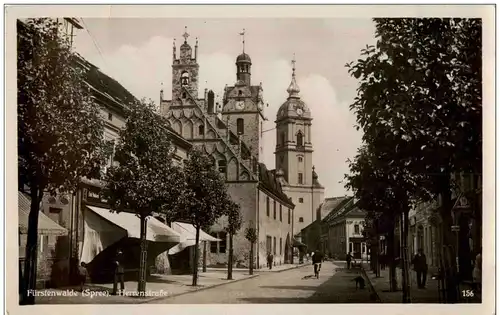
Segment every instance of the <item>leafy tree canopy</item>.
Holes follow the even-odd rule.
[[[40,18],[17,22],[18,35],[17,40],[18,53],[17,57],[18,113],[18,172],[20,185],[26,184],[34,188],[55,193],[75,190],[82,177],[99,178],[99,172],[105,161],[105,143],[103,137],[103,122],[100,116],[99,107],[93,100],[92,95],[85,80],[85,72],[73,63],[74,55],[68,43],[60,36],[57,23],[51,19]]]
[[[159,212],[166,207],[171,206],[184,189],[184,179],[180,167],[176,164],[174,159],[176,148],[172,144],[170,139],[171,135],[166,127],[166,123],[162,117],[156,114],[154,104],[142,101],[137,103],[131,103],[128,108],[127,117],[125,128],[121,130],[114,157],[115,164],[109,169],[105,177],[107,188],[104,192],[105,198],[109,200],[109,204],[117,211],[131,210],[142,216],[147,216],[154,212]]]

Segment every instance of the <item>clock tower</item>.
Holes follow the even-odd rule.
[[[276,172],[279,176],[282,184],[283,190],[292,200],[296,207],[294,210],[294,233],[300,233],[301,229],[313,222],[315,219],[316,210],[323,199],[324,189],[318,182],[318,176],[314,170],[313,161],[313,147],[311,134],[312,120],[311,111],[299,95],[300,89],[296,81],[295,66],[295,57],[292,61],[292,79],[287,91],[289,95],[287,99],[281,106],[278,111],[276,121],[276,139],[275,162]]]
[[[262,128],[264,117],[263,111],[264,107],[263,92],[262,84],[255,86],[251,86],[251,68],[252,62],[250,56],[245,51],[244,31],[239,34],[243,36],[243,51],[236,59],[236,82],[234,86],[226,86],[224,92],[222,115],[223,120],[240,139],[248,145],[252,155],[260,162],[262,162],[263,152],[261,137]]]

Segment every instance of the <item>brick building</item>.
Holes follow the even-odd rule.
[[[252,61],[249,55],[243,51],[236,59],[236,81],[234,85],[226,85],[222,99],[216,100],[213,91],[205,90],[200,99],[198,85],[199,81],[198,46],[197,40],[193,50],[187,40],[189,34],[185,32],[179,55],[174,41],[173,49],[172,82],[172,100],[163,99],[163,91],[160,92],[160,111],[167,119],[172,129],[195,146],[210,155],[219,171],[225,180],[229,194],[241,207],[243,219],[243,228],[234,238],[235,264],[242,266],[248,265],[249,243],[243,236],[244,229],[250,225],[258,230],[258,239],[256,253],[256,267],[265,266],[267,252],[273,252],[276,264],[291,262],[294,230],[294,211],[295,206],[284,192],[281,183],[272,170],[268,170],[262,162],[262,127],[265,117],[262,85],[252,85],[251,76]],[[226,218],[221,218],[211,229],[212,235],[223,241],[213,244],[206,254],[208,265],[224,265],[227,261],[227,236],[223,229],[227,223]]]

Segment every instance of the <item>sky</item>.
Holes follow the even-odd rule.
[[[313,162],[321,184],[325,187],[325,197],[343,196],[348,193],[344,187],[344,174],[349,172],[347,159],[354,157],[361,142],[361,132],[355,129],[355,116],[349,109],[355,98],[358,81],[349,75],[345,64],[359,59],[361,49],[375,43],[374,26],[370,19],[339,18],[331,19],[288,18],[190,19],[129,18],[97,19],[84,18],[83,22],[85,29],[79,31],[74,40],[75,50],[110,76],[114,78],[138,98],[150,98],[158,104],[160,91],[163,87],[165,99],[170,99],[171,93],[172,45],[175,37],[178,48],[182,44],[185,27],[190,35],[188,41],[193,47],[197,36],[199,42],[198,55],[200,81],[199,96],[202,97],[205,87],[222,96],[224,85],[234,85],[236,78],[235,59],[242,51],[242,38],[239,34],[245,28],[245,50],[252,58],[252,85],[258,85],[262,82],[265,101],[270,105],[263,110],[267,120],[264,124],[264,130],[271,130],[263,134],[264,162],[269,169],[274,169],[275,162],[274,151],[276,142],[275,121],[278,108],[285,102],[288,95],[286,89],[290,83],[292,70],[291,62],[295,53],[297,82],[301,90],[300,95],[310,109],[313,119],[312,124]]]

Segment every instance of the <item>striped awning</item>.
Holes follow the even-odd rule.
[[[38,234],[49,235],[68,235],[68,230],[55,222],[43,213],[44,212],[39,211],[38,226]],[[28,234],[28,221],[31,205],[31,199],[26,195],[21,192],[18,192],[18,201],[19,223],[19,232],[22,234]]]

